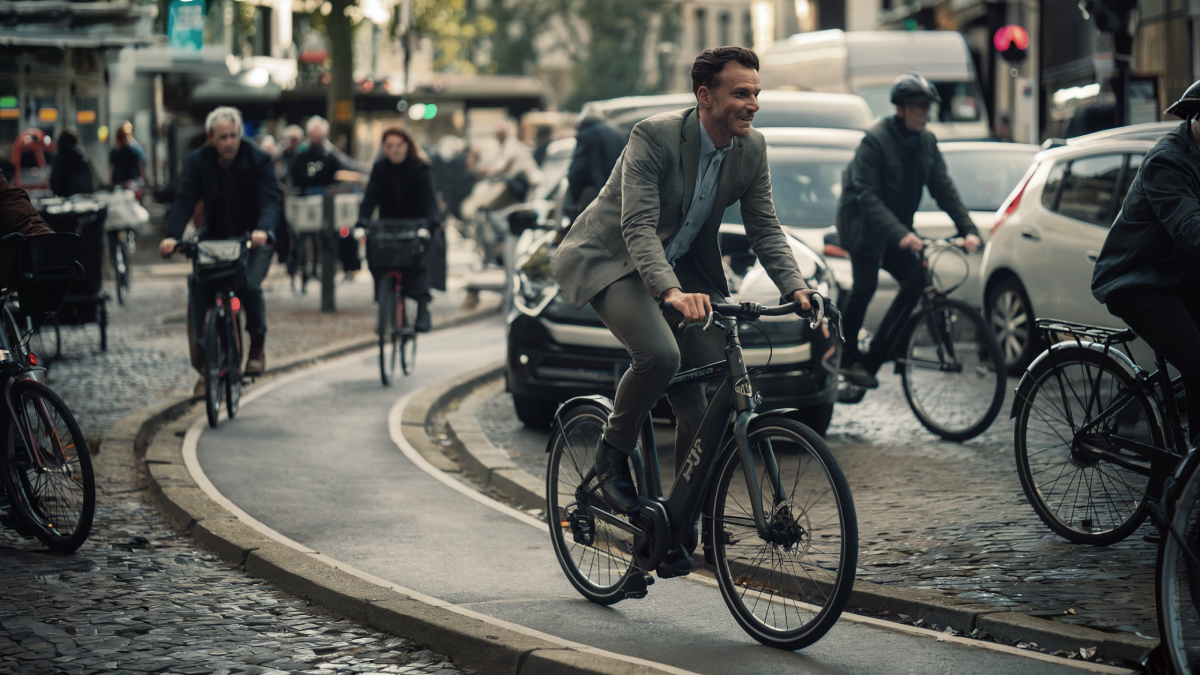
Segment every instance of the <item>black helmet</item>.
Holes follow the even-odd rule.
[[[899,77],[894,81],[891,91],[891,100],[893,104],[934,102],[941,103],[940,96],[935,87],[925,78],[916,72],[912,72]]]
[[[1200,113],[1200,80],[1190,86],[1182,95],[1180,99],[1167,108],[1165,112],[1184,119],[1189,119]]]

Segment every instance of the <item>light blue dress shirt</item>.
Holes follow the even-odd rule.
[[[711,214],[717,190],[721,167],[724,158],[733,145],[733,138],[725,147],[717,148],[701,122],[699,165],[693,198],[682,224],[665,246],[666,259],[672,265],[689,251],[692,243]]]

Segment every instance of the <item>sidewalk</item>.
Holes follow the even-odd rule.
[[[859,580],[895,587],[933,590],[958,600],[1108,632],[1158,638],[1153,587],[1156,547],[1141,540],[1148,524],[1123,542],[1104,548],[1073,545],[1049,531],[1027,502],[1016,475],[1009,399],[991,429],[977,439],[961,444],[941,441],[920,426],[905,401],[898,378],[887,375],[860,405],[838,405],[827,440],[852,487],[860,533]],[[544,481],[548,432],[526,430],[515,415],[510,395],[500,393],[479,407],[477,419],[490,441],[507,452],[518,467]],[[672,429],[659,427],[660,459],[670,466]]]
[[[231,567],[173,530],[147,499],[142,465],[130,452],[101,446],[94,458],[97,488],[97,515],[90,539],[73,555],[52,554],[38,543],[0,529],[0,673],[146,673],[275,675],[283,672],[348,673],[369,672],[456,675],[467,671],[408,640],[376,632],[326,614]],[[67,401],[90,440],[100,439],[116,421],[136,411],[189,395],[198,377],[189,364],[184,334],[185,277],[190,267],[156,261],[151,275],[140,252],[129,302],[124,308],[110,301],[109,352],[98,352],[98,327],[63,328],[65,358],[51,366],[50,383]],[[319,312],[319,287],[313,284],[307,297],[294,297],[282,266],[272,268],[266,287],[269,335],[267,346],[268,367],[292,357],[374,336],[375,314],[369,273],[337,289],[338,314]],[[467,277],[478,265],[464,243],[454,242],[448,293],[436,292],[432,308],[436,326],[459,314]],[[483,304],[498,305],[498,296],[485,296]]]

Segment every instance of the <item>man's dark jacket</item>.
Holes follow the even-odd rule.
[[[294,185],[301,188],[318,187],[331,185],[336,182],[335,173],[345,168],[336,154],[328,150],[322,145],[312,146],[296,154],[290,165],[290,174]]]
[[[1159,141],[1145,157],[1103,245],[1093,273],[1092,293],[1102,303],[1110,292],[1120,289],[1165,290],[1179,283],[1200,258],[1200,151],[1189,137],[1187,122],[1183,122]]]
[[[916,203],[920,196],[906,194],[906,159],[902,142],[909,132],[901,119],[891,116],[880,121],[866,134],[843,176],[843,188],[837,205],[836,224],[840,246],[861,257],[881,254],[885,246],[896,247],[903,236],[913,231],[911,217],[906,223],[900,218],[906,202]],[[949,176],[935,136],[926,130],[920,133],[920,159],[927,188],[938,204],[951,218],[961,236],[979,233]]]
[[[231,184],[233,192],[230,198],[229,223],[217,222],[213,216],[225,210],[220,204],[220,183],[217,151],[209,144],[192,152],[185,161],[182,181],[167,220],[166,236],[177,239],[181,237],[198,201],[204,200],[206,237],[212,239],[238,237],[259,229],[266,232],[271,242],[275,241],[276,227],[281,217],[281,195],[272,157],[247,140],[241,140],[238,152],[231,165],[233,173]]]
[[[605,185],[616,163],[627,143],[627,138],[620,132],[602,120],[592,118],[583,120],[576,136],[576,144],[568,173],[572,202],[578,204],[581,193],[588,187],[594,188],[593,195]]]

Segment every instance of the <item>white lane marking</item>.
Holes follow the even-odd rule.
[[[474,611],[393,583],[318,552],[272,529],[240,508],[221,493],[206,476],[198,460],[197,449],[199,437],[207,427],[207,417],[201,417],[189,427],[184,439],[183,450],[185,466],[199,487],[213,500],[228,510],[249,527],[269,538],[339,570],[369,582],[389,589],[423,603],[527,636],[544,640],[583,653],[656,669],[672,675],[695,675],[699,674],[672,666],[605,650],[574,642],[524,626]],[[404,438],[399,428],[403,410],[419,390],[403,396],[389,414],[389,430],[393,439],[408,458],[429,474],[466,495],[513,517],[540,528],[546,527],[543,523],[521,512],[489,499],[446,476],[427,461]],[[265,384],[242,398],[240,403],[248,403],[296,379],[337,366],[343,361],[361,357],[377,348],[372,347],[340,357],[332,361],[285,376]],[[227,413],[223,410],[219,419],[227,419]]]

